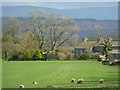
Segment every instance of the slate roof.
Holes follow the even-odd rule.
[[[94,46],[98,41],[92,40],[87,40],[87,41],[82,43],[75,48],[90,48]]]
[[[101,42],[99,42],[96,40],[87,40],[87,41],[82,43],[76,47],[74,48],[92,48],[93,46],[97,46],[101,45]],[[120,46],[120,41],[118,40],[114,40],[110,43],[114,46]]]

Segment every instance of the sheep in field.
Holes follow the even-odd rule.
[[[74,83],[75,81],[74,77],[71,81],[71,83]]]
[[[32,81],[33,84],[37,84],[37,82],[36,81]]]
[[[20,88],[24,88],[24,85],[20,85]]]
[[[82,79],[78,79],[77,84],[83,83],[85,81]]]
[[[104,81],[104,79],[100,79],[99,82],[99,83],[103,83]]]

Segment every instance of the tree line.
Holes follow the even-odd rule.
[[[68,17],[64,17],[59,15],[55,13],[49,13],[43,10],[41,10],[37,9],[30,12],[28,17],[24,21],[20,21],[17,17],[9,17],[2,25],[2,34],[3,32],[2,39],[2,58],[7,60],[9,58],[17,54],[22,55],[19,53],[23,52],[23,54],[28,53],[32,53],[32,54],[36,52],[36,50],[40,50],[40,52],[53,52],[60,51],[56,49],[61,49],[61,52],[61,53],[66,52],[67,54],[67,51],[62,50],[61,48],[64,46],[73,48],[75,46],[79,43],[79,37],[76,33],[76,32],[79,28],[79,26],[75,25],[74,20],[74,19]],[[73,53],[73,52],[69,50],[70,52],[68,53]],[[28,55],[30,54],[26,54]]]

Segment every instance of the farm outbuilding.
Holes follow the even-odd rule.
[[[89,40],[88,38],[84,38],[82,43],[76,47],[74,49],[74,56],[77,57],[81,55],[79,54],[86,54],[90,55],[98,53],[101,54],[103,54],[104,50],[104,46],[102,45],[101,45],[104,41],[104,39],[102,38],[97,39],[99,40]],[[112,40],[112,38],[108,38],[108,41],[111,43],[112,47],[112,51],[110,51],[111,57],[114,58],[112,57],[116,58],[120,58],[120,53],[119,55],[120,47],[119,45],[120,41],[118,40]]]

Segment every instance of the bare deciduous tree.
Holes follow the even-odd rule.
[[[2,28],[3,32],[3,38],[5,36],[6,38],[6,35],[10,35],[13,39],[14,43],[17,43],[17,35],[19,31],[20,26],[20,22],[17,18],[13,17],[9,17],[5,23],[3,25],[3,30]]]
[[[92,29],[93,33],[94,34],[98,37],[98,38],[103,37],[105,32],[103,30],[102,26],[98,24],[95,24],[93,27],[93,31]]]
[[[39,43],[39,48],[42,49],[43,49],[44,44],[45,45],[49,47],[51,51],[52,50],[53,51],[54,49],[59,47],[70,39],[70,37],[74,34],[76,30],[76,26],[74,25],[74,21],[72,20],[73,19],[60,17],[56,14],[49,14],[42,10],[35,10],[30,13],[30,17],[28,18],[26,26],[26,30],[30,30],[35,36]]]
[[[49,16],[48,20],[49,24],[48,22],[49,27],[47,28],[48,30],[48,38],[49,36],[48,43],[49,41],[51,51],[55,51],[54,50],[59,47],[66,42],[72,37],[70,36],[73,36],[76,31],[76,28],[72,19],[68,18],[59,17],[56,15],[53,15]]]
[[[39,10],[34,10],[31,12],[30,13],[30,17],[28,17],[28,19],[26,23],[26,30],[30,30],[35,36],[39,43],[39,47],[41,50],[44,44],[45,39],[47,31],[46,32],[47,28],[46,30],[47,25],[45,16],[46,14],[46,12],[42,10],[37,9]]]
[[[21,35],[20,39],[20,43],[19,43],[22,49],[22,51],[28,50],[32,52],[34,52],[37,48],[38,50],[39,45],[38,47],[38,42],[35,37],[33,33],[29,32],[24,33],[26,34]]]

